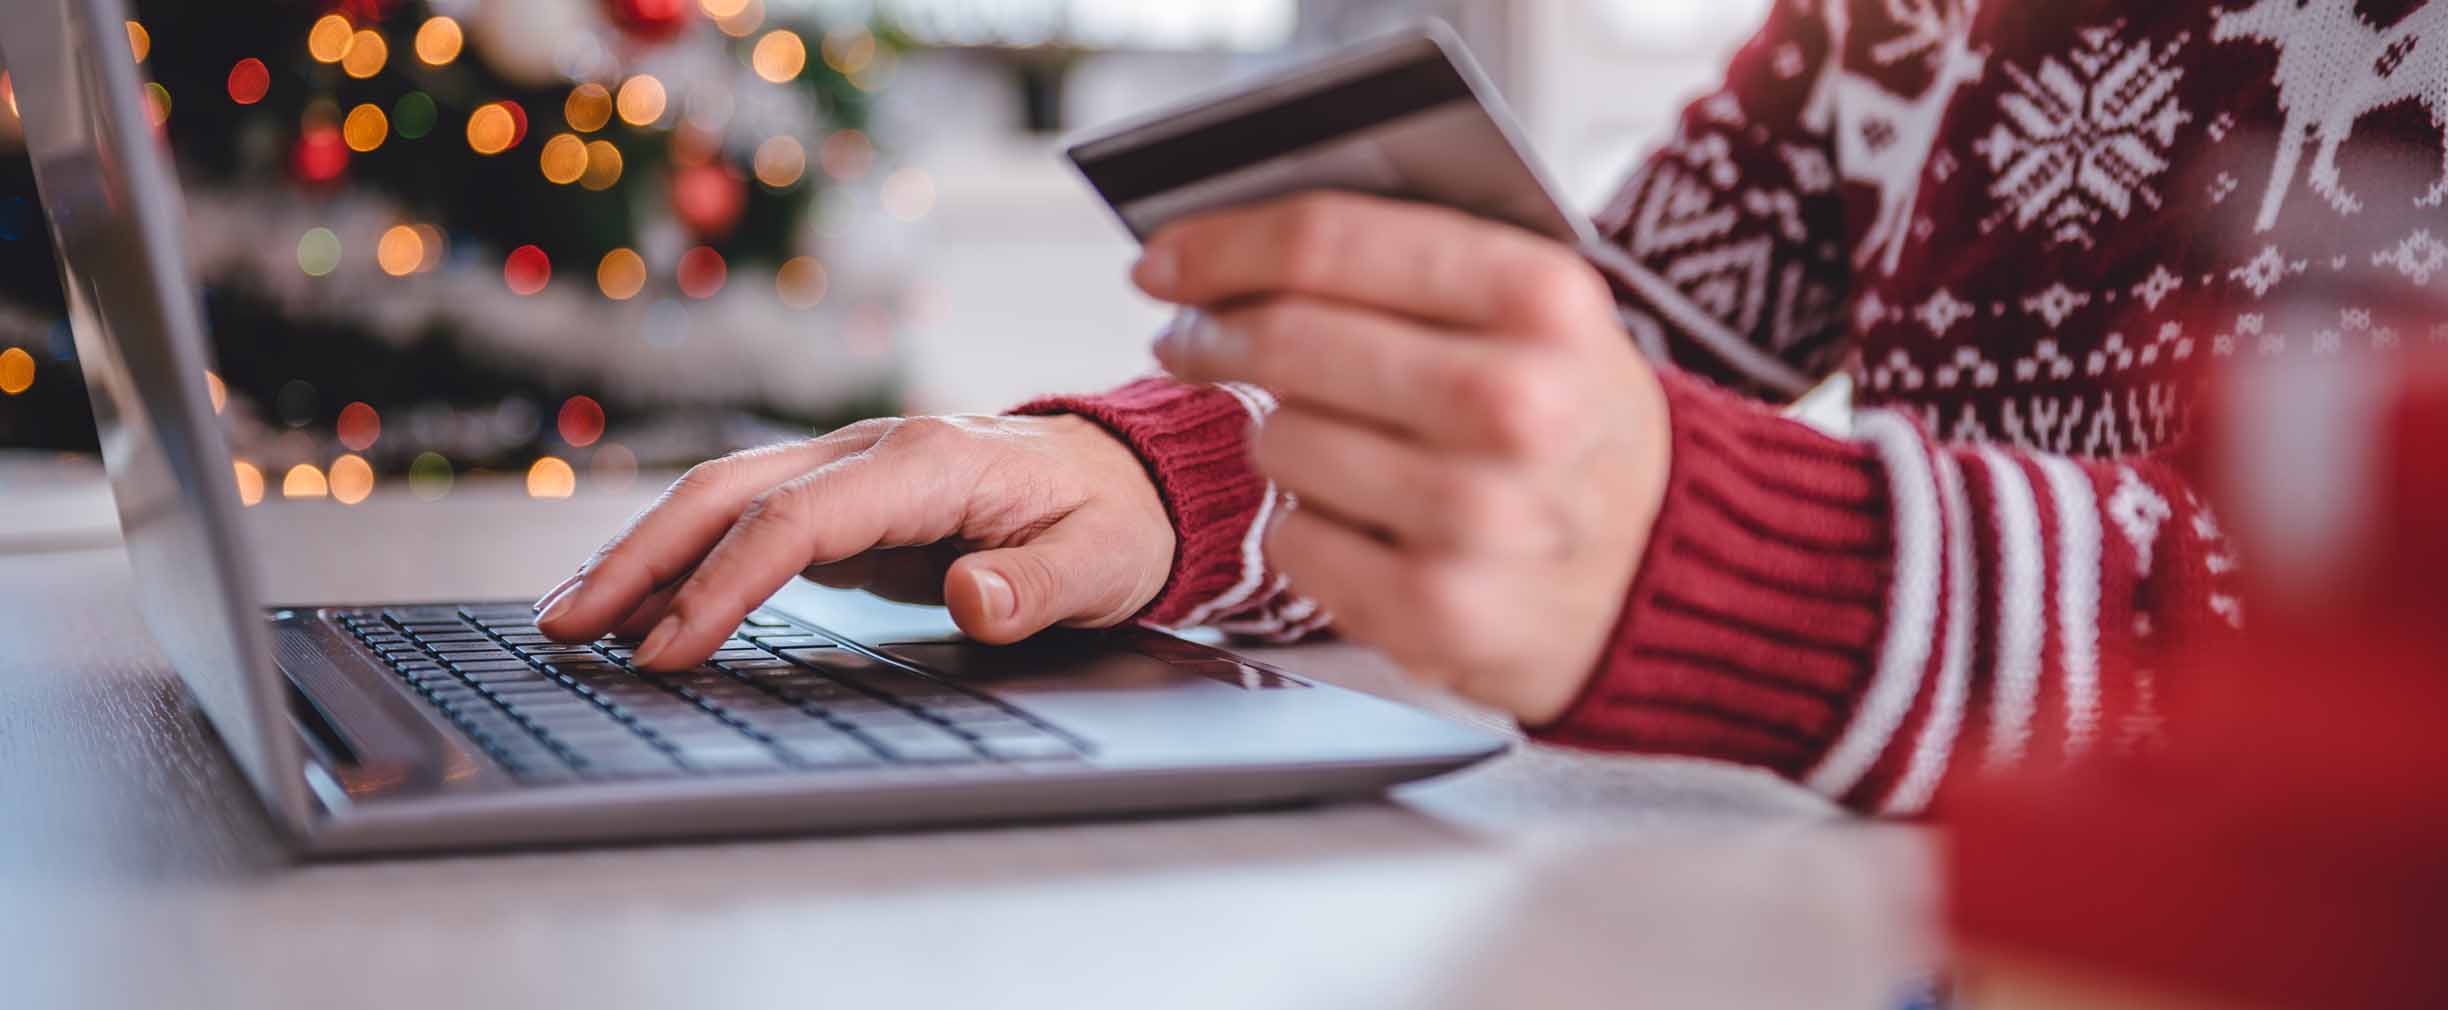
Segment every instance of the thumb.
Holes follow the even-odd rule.
[[[1061,621],[1104,627],[1128,618],[1154,594],[1138,592],[1124,564],[1125,555],[1099,543],[1073,526],[1059,524],[1039,538],[1021,546],[971,553],[957,560],[945,574],[944,600],[958,626],[970,637],[993,645],[1018,641]]]

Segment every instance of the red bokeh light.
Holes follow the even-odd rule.
[[[528,117],[521,105],[515,101],[504,99],[496,103],[508,112],[512,120],[514,128],[509,147],[514,148],[522,143],[528,132]]]
[[[687,251],[679,261],[677,279],[681,291],[689,297],[697,299],[710,298],[720,291],[727,279],[727,264],[719,252],[708,246],[697,246]]]
[[[599,403],[590,397],[579,394],[568,399],[558,411],[557,430],[565,442],[574,447],[582,448],[593,444],[603,436],[606,422],[605,414]]]
[[[268,68],[260,59],[250,57],[238,61],[233,67],[227,80],[227,90],[233,101],[241,105],[254,105],[266,97],[271,83]]]
[[[337,180],[345,170],[349,159],[349,151],[339,129],[331,124],[317,124],[306,128],[301,134],[293,149],[291,159],[293,172],[300,180],[310,183],[327,183]]]
[[[518,247],[509,254],[504,264],[504,280],[509,289],[520,295],[532,295],[542,291],[551,277],[551,265],[548,255],[537,246],[531,244]]]
[[[340,441],[353,451],[363,452],[375,444],[380,434],[381,424],[378,412],[366,402],[352,402],[342,409],[338,417],[337,434]]]

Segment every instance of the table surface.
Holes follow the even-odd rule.
[[[93,467],[0,457],[0,706],[0,983],[17,1006],[797,1006],[810,1004],[993,1007],[1898,1007],[1929,960],[1930,845],[1918,830],[1852,821],[1766,776],[1694,763],[1584,755],[1537,746],[1372,800],[1285,811],[315,864],[292,861],[133,612],[127,563],[109,529]],[[652,488],[586,489],[567,501],[529,501],[515,484],[463,481],[443,502],[421,502],[391,487],[361,505],[278,501],[248,510],[271,591],[281,600],[525,597],[549,585],[652,495]],[[1363,648],[1332,643],[1256,653],[1293,670],[1474,719],[1486,715],[1406,686],[1398,671]]]

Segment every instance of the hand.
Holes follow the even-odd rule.
[[[871,585],[885,594],[941,600],[965,633],[984,642],[1009,643],[1056,623],[1100,627],[1127,620],[1156,596],[1168,576],[1174,549],[1173,527],[1150,478],[1127,445],[1080,417],[962,417],[871,420],[812,440],[740,453],[694,467],[568,580],[538,602],[541,629],[560,641],[587,641],[610,632],[646,636],[632,661],[651,670],[681,670],[703,662],[754,608],[801,571],[832,585]]]
[[[1158,341],[1158,359],[1182,380],[1247,382],[1274,392],[1281,404],[1252,439],[1254,465],[1298,501],[1267,537],[1267,559],[1334,615],[1337,630],[1378,647],[1415,672],[1537,725],[1559,718],[1577,696],[1606,644],[1662,503],[1669,462],[1668,417],[1661,385],[1621,327],[1607,286],[1574,252],[1527,232],[1439,208],[1343,194],[1313,194],[1186,219],[1153,235],[1132,276],[1149,295],[1197,310]]]

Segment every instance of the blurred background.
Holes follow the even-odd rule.
[[[241,495],[361,501],[379,492],[437,499],[468,474],[522,475],[536,497],[630,488],[638,474],[876,414],[1004,409],[1038,392],[1102,388],[1142,372],[1163,312],[1122,283],[1134,247],[1061,156],[1061,138],[1431,14],[1454,23],[1495,77],[1575,201],[1592,208],[1763,16],[1769,0],[336,0],[209,4],[135,0],[127,40],[185,184],[192,258],[203,284],[219,368],[210,383],[238,451]],[[7,76],[0,79],[0,447],[89,453],[94,435]]]

